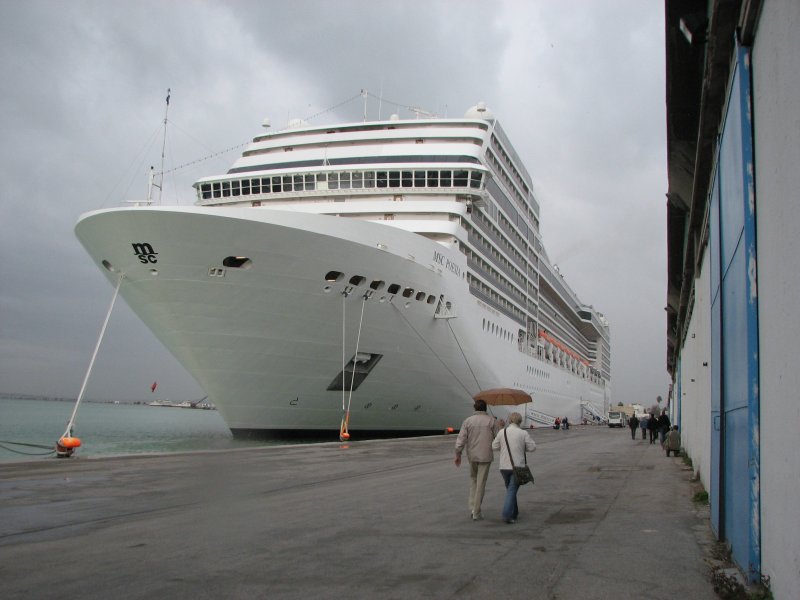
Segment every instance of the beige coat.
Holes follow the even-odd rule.
[[[459,458],[466,447],[468,462],[492,463],[493,459],[492,442],[497,432],[500,428],[496,419],[484,412],[477,411],[463,422],[456,441],[455,448]]]

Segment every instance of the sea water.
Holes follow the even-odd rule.
[[[265,446],[270,443],[262,440],[235,440],[217,410],[191,409],[83,401],[79,406],[74,423],[73,435],[81,439],[81,446],[75,456],[94,457],[132,454],[173,452]],[[0,399],[0,462],[27,460],[47,460],[55,455],[46,449],[9,443],[38,444],[54,449],[55,443],[63,434],[75,405],[74,401],[22,399]]]

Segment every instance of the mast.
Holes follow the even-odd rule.
[[[168,115],[170,96],[171,88],[168,88],[167,93],[165,111],[163,122],[163,138],[162,142],[161,165],[159,176],[159,204],[161,204],[161,199],[163,191],[164,168],[166,139],[167,131]]]
[[[151,165],[148,181],[148,188],[147,205],[152,205],[152,188],[155,187],[159,189],[159,205],[161,202],[163,188],[165,153],[167,131],[168,115],[171,87],[167,91],[165,112],[163,122],[163,135],[160,172],[154,173],[154,169]],[[158,183],[154,182],[157,175],[158,177]]]

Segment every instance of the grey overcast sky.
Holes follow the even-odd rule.
[[[541,209],[541,228],[548,253],[582,301],[605,313],[612,326],[612,401],[651,403],[658,394],[666,397],[668,382],[665,366],[666,240],[666,180],[663,3],[637,0],[340,0],[246,1],[0,0],[0,392],[76,397],[114,291],[74,237],[73,227],[81,213],[145,197],[148,166],[159,165],[165,95],[171,89],[166,168],[173,168],[245,143],[258,133],[266,116],[277,129],[296,117],[308,118],[357,95],[362,88],[384,98],[381,116],[414,117],[389,101],[459,117],[469,106],[484,100],[497,116],[531,174]],[[121,301],[115,308],[86,393],[88,399],[149,400],[151,383],[157,379],[161,396],[174,400],[201,398],[203,391]],[[194,179],[226,170],[237,154],[235,150],[167,175],[163,203],[192,204]],[[356,100],[310,119],[315,124],[361,120],[364,104]],[[378,101],[369,104],[369,118],[378,117]]]

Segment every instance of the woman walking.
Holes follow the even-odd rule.
[[[497,434],[492,444],[492,449],[499,449],[501,453],[499,464],[501,474],[504,480],[506,488],[506,495],[502,515],[504,522],[508,524],[514,523],[518,516],[517,493],[519,486],[513,474],[512,458],[514,464],[520,466],[526,464],[526,451],[535,451],[536,447],[534,440],[530,437],[529,433],[519,427],[522,421],[521,413],[514,412],[509,417],[509,425]]]

